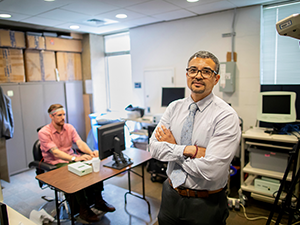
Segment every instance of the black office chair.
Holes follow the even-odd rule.
[[[54,165],[49,164],[44,162],[40,147],[40,141],[38,140],[34,143],[33,148],[33,155],[34,161],[30,162],[29,164],[29,168],[36,168],[36,174],[38,175],[55,169],[58,168]],[[45,188],[45,184],[43,182],[39,181],[39,186],[43,189]]]

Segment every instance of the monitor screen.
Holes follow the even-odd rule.
[[[110,156],[113,155],[113,160],[104,165],[104,166],[111,167],[117,169],[121,169],[131,164],[130,160],[125,159],[122,152],[125,148],[125,142],[124,127],[125,123],[123,120],[122,122],[118,122],[105,125],[103,125],[97,128],[98,134],[98,145],[99,157],[101,160]]]
[[[185,96],[185,88],[183,87],[163,87],[162,90],[162,101],[161,106],[168,106],[171,102],[175,100],[184,98]]]
[[[296,94],[293,92],[287,92],[280,91],[276,92],[262,92],[259,94],[257,118],[260,121],[274,123],[286,123],[295,122],[296,120],[296,113],[295,106]]]

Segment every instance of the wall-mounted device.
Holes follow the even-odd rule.
[[[219,72],[220,76],[219,85],[219,91],[222,92],[226,92],[231,93],[235,92],[235,82],[236,66],[236,62],[224,62],[220,63],[220,68]]]
[[[292,38],[300,39],[300,14],[294,14],[292,15],[287,17],[281,20],[276,23],[276,27],[277,31],[280,35],[294,37]]]

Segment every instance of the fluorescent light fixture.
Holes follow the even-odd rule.
[[[13,17],[9,14],[0,14],[0,18],[10,18]]]
[[[54,0],[45,0],[43,1],[49,2],[56,1]]]
[[[198,2],[200,0],[187,0],[187,2]]]
[[[81,28],[77,25],[72,25],[68,28],[73,29],[78,29]]]
[[[127,18],[127,15],[125,14],[118,14],[117,13],[116,18],[122,19]]]

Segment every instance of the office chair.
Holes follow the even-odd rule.
[[[32,148],[34,161],[33,161],[29,163],[29,168],[34,168],[36,169],[36,173],[37,175],[53,170],[58,168],[54,165],[49,164],[44,162],[40,146],[40,142],[38,138],[33,145],[33,150]],[[62,192],[59,192],[60,206],[59,205],[60,211],[60,220],[62,221],[66,219],[69,220],[70,216],[70,211],[64,195]],[[47,211],[48,208],[54,207],[54,199],[50,199],[45,196],[42,196],[42,200],[43,199],[48,202],[39,208],[41,209],[43,208]],[[41,189],[45,189],[45,188],[50,187],[49,186],[42,182],[43,181],[38,181]],[[55,210],[50,210],[52,215],[50,215],[54,217],[57,216],[52,214],[57,212]],[[39,128],[38,127],[37,132],[43,127],[43,126]]]

